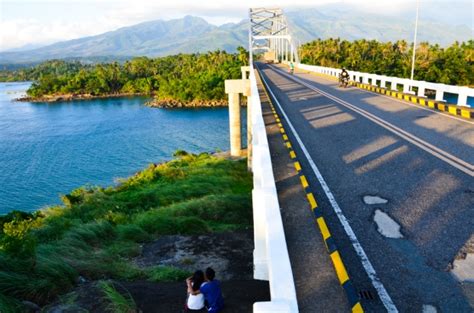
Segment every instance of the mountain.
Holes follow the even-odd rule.
[[[183,18],[165,21],[161,20],[146,22],[98,35],[60,42],[27,51],[0,52],[0,64],[31,63],[53,58],[66,59],[80,58],[88,60],[113,59],[122,59],[134,56],[161,56],[181,53],[204,52],[211,50],[221,49],[232,52],[239,46],[248,47],[248,24],[246,19],[238,23],[232,23],[216,26],[199,17],[187,16]],[[364,12],[356,6],[334,4],[310,8],[287,10],[286,14],[292,30],[301,44],[317,38],[340,37],[346,39],[375,39],[383,41],[404,39],[410,42],[413,37],[413,19],[409,14],[387,15]],[[466,25],[442,24],[433,19],[421,19],[419,25],[418,41],[435,42],[445,46],[456,41],[465,41],[472,38],[472,29]]]

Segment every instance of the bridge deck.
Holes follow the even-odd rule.
[[[269,144],[272,157],[272,161],[280,205],[282,210],[282,216],[294,278],[300,312],[323,312],[332,313],[349,312],[350,308],[344,292],[340,286],[321,236],[315,226],[310,207],[306,199],[306,195],[287,149],[284,144],[280,130],[270,109],[268,98],[259,79],[257,79]]]
[[[325,217],[357,291],[366,291],[362,304],[366,311],[380,312],[387,308],[404,312],[421,312],[424,305],[431,305],[443,312],[473,312],[460,284],[447,272],[453,260],[472,238],[474,231],[474,123],[411,105],[407,103],[355,88],[339,89],[335,82],[305,73],[297,73],[292,77],[274,65],[257,64],[272,94],[273,101],[278,103],[288,119],[282,121],[313,192]],[[300,191],[288,165],[288,160],[280,160],[281,152],[269,133],[283,209],[285,228],[302,312],[311,306],[305,306],[306,295],[298,291],[305,277],[313,277],[315,288],[328,282],[337,300],[340,296],[328,276],[319,278],[320,271],[302,259],[310,249],[297,250],[309,242],[320,240],[320,235],[314,225],[312,215],[286,209],[284,205],[297,203],[291,199]],[[374,219],[375,211],[387,213],[400,227],[402,239],[387,238],[380,233]],[[364,202],[363,196],[376,195],[388,200],[386,204],[369,205]],[[334,198],[330,199],[317,173],[318,169]],[[341,222],[342,213],[354,235],[350,240],[350,232]],[[335,202],[340,208],[341,214],[336,215]],[[315,231],[308,230],[310,223]],[[319,253],[328,253],[320,248]]]

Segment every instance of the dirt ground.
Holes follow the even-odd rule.
[[[216,272],[216,279],[220,279],[225,303],[224,313],[239,313],[252,312],[253,302],[270,301],[269,287],[267,281],[257,281],[252,279],[253,267],[252,257],[253,251],[253,234],[252,230],[244,231],[220,233],[196,236],[162,236],[158,240],[144,245],[142,250],[142,254],[134,260],[136,265],[143,268],[151,266],[163,265],[176,267],[193,272],[197,269],[204,269],[209,266],[213,267]],[[186,282],[161,282],[139,281],[130,282],[114,281],[115,288],[123,294],[130,293],[141,313],[166,313],[183,312],[186,299]],[[80,313],[84,312],[97,313],[108,312],[106,302],[95,282],[86,282],[77,287],[73,292],[62,297],[58,303],[44,310],[48,313]]]
[[[154,242],[147,244],[143,247],[141,256],[135,259],[135,263],[140,267],[146,267],[160,265],[171,266],[192,272],[199,269],[204,270],[210,266],[216,271],[216,278],[222,281],[230,280],[234,279],[239,280],[248,280],[252,279],[253,271],[253,232],[249,230],[247,231],[217,233],[205,235],[193,236],[163,236]]]

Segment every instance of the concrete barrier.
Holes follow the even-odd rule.
[[[408,79],[381,75],[352,71],[348,71],[350,75],[351,80],[357,82],[385,88],[388,82],[391,85],[390,90],[398,90],[398,87],[402,87],[404,93],[416,95],[412,92],[412,86],[417,88],[416,96],[421,97],[425,97],[426,90],[433,90],[435,93],[435,100],[437,101],[444,102],[444,93],[458,94],[457,103],[452,103],[461,106],[467,106],[467,97],[474,97],[474,89],[469,87],[448,85],[423,81],[412,80]],[[337,78],[341,70],[339,69],[303,64],[296,64],[295,67],[304,70],[330,76]]]
[[[272,312],[291,313],[297,313],[298,309],[294,281],[285,237],[276,188],[267,136],[257,84],[255,70],[251,66],[250,73],[250,95],[248,99],[251,103],[252,141],[252,167],[254,188],[252,194],[254,229],[254,279],[269,280],[271,302],[254,302],[253,313],[268,313]]]

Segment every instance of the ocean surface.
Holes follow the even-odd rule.
[[[202,109],[165,109],[149,108],[143,105],[148,99],[143,97],[84,100],[49,104],[43,103],[11,102],[11,100],[23,95],[30,83],[0,83],[0,216],[12,210],[33,211],[45,206],[60,203],[59,196],[86,184],[103,186],[115,184],[116,179],[129,176],[150,164],[171,159],[174,151],[181,149],[195,153],[229,149],[228,130],[228,108]]]

